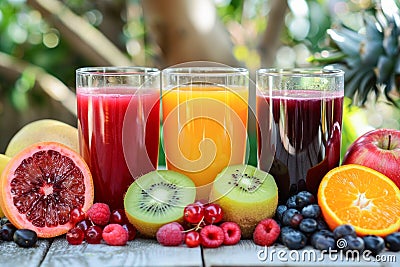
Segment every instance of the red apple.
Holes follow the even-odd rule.
[[[350,145],[343,159],[343,164],[359,164],[373,169],[388,176],[400,189],[400,131],[392,129],[377,129],[368,132],[362,135]]]

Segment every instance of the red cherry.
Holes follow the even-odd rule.
[[[194,231],[189,231],[185,236],[185,242],[188,248],[189,246],[190,248],[199,246],[201,242],[200,238],[200,234],[198,232]]]
[[[110,216],[110,224],[114,223],[117,224],[124,224],[128,222],[128,220],[123,209],[115,209],[117,210],[113,210]]]
[[[206,205],[204,209],[204,219],[207,223],[212,224],[214,224],[220,222],[223,218],[223,211],[219,204],[212,203],[207,205]]]
[[[85,235],[86,242],[90,244],[100,244],[102,239],[102,228],[96,225],[93,225],[88,228]]]
[[[128,233],[128,241],[131,241],[135,239],[137,232],[136,228],[131,224],[129,223],[124,223],[126,224],[122,224],[122,226]]]
[[[85,219],[85,214],[82,210],[81,207],[76,207],[70,211],[70,222],[74,224],[74,225]]]
[[[79,228],[86,233],[86,232],[91,225],[92,227],[93,223],[88,219],[86,219],[81,221],[76,224],[76,227]]]
[[[78,245],[82,243],[85,237],[84,231],[80,229],[80,228],[74,227],[67,232],[66,237],[67,242],[72,245]]]
[[[198,224],[202,219],[204,215],[204,207],[201,205],[197,203],[187,205],[184,209],[184,217],[185,221],[186,221],[193,224]]]

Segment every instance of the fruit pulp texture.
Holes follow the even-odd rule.
[[[316,194],[320,182],[325,174],[331,169],[339,165],[340,156],[341,131],[343,107],[343,95],[336,92],[326,92],[307,90],[288,91],[274,91],[271,96],[259,92],[256,97],[256,109],[258,125],[258,161],[260,169],[270,172],[274,177],[278,185],[280,202],[285,201],[291,195],[304,189]]]
[[[181,173],[191,178],[197,187],[210,184],[221,170],[228,165],[243,163],[246,149],[248,106],[248,90],[244,87],[232,89],[224,87],[205,85],[192,85],[194,86],[179,87],[168,90],[164,90],[162,98],[163,106],[163,134],[167,168]]]
[[[130,88],[108,88],[104,89],[77,90],[78,124],[80,139],[80,149],[81,153],[88,164],[93,176],[95,193],[95,202],[107,203],[111,210],[123,208],[123,196],[134,179],[146,173],[156,169],[158,160],[159,136],[159,117],[160,95],[158,89],[150,90],[146,92]]]

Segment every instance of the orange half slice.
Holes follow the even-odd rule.
[[[354,226],[357,234],[361,236],[368,235],[377,235],[383,237],[400,229],[400,191],[393,181],[383,174],[364,166],[353,164],[338,167],[333,169],[325,175],[320,184],[318,192],[318,202],[321,208],[324,218],[328,225],[332,230],[338,226],[344,224],[350,224]]]

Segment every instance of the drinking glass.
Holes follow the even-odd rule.
[[[256,98],[256,116],[258,124],[258,164],[261,169],[270,172],[274,177],[278,185],[280,201],[284,202],[289,196],[305,189],[316,194],[321,180],[327,172],[338,165],[340,160],[340,153],[344,88],[344,72],[336,69],[259,69],[256,74],[257,93]]]
[[[123,208],[123,196],[134,179],[157,168],[159,143],[160,105],[160,71],[152,68],[136,67],[89,67],[76,70],[76,81],[78,124],[80,147],[80,152],[88,164],[93,176],[95,195],[95,202],[107,203],[111,209]]]
[[[193,180],[197,188],[197,199],[207,200],[210,187],[216,176],[226,165],[241,164],[245,161],[247,134],[248,106],[248,73],[246,69],[221,66],[193,66],[191,67],[173,67],[163,70],[162,75],[163,141],[167,168],[184,174]]]

